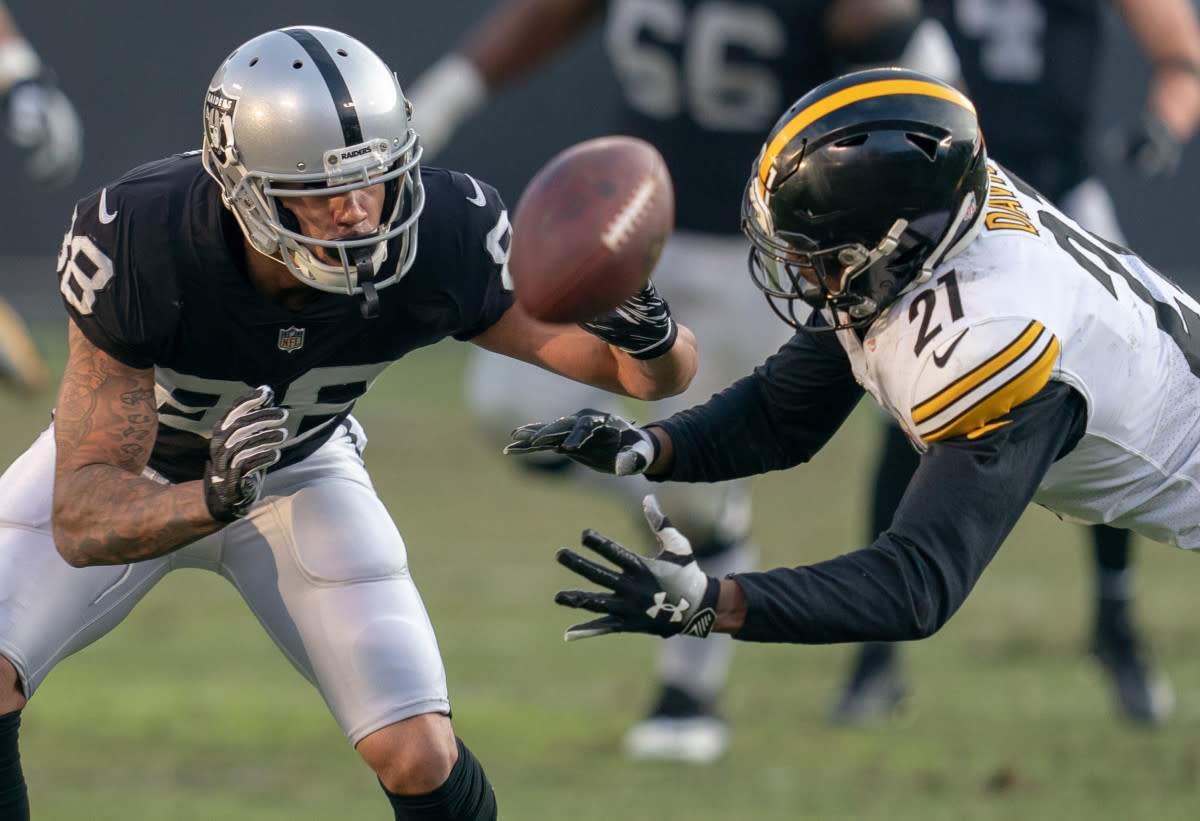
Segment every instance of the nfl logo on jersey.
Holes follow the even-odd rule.
[[[298,350],[303,346],[304,342],[305,329],[292,326],[279,331],[278,344],[279,349],[290,353]]]

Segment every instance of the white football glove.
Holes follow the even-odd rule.
[[[288,410],[273,405],[274,395],[270,387],[264,385],[240,396],[213,430],[210,446],[210,456],[203,479],[205,501],[211,516],[218,521],[229,522],[246,515],[252,505],[258,500],[265,471],[280,459],[282,446],[289,434],[285,427],[288,416]]]

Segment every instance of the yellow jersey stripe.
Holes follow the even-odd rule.
[[[977,436],[1008,423],[995,421],[1038,393],[1047,383],[1059,354],[1059,343],[1056,337],[1051,337],[1051,342],[1034,363],[994,392],[942,427],[923,437],[928,443],[962,435]]]
[[[969,439],[976,439],[991,431],[1005,426],[1011,423],[1012,420],[1000,420],[995,422],[989,423],[970,431],[965,435]]]
[[[763,152],[758,171],[760,187],[764,184],[770,167],[779,153],[797,133],[820,118],[843,107],[862,100],[882,96],[908,94],[935,97],[957,104],[975,114],[975,107],[968,98],[956,90],[931,82],[908,79],[874,81],[853,86],[830,95],[799,111],[789,122],[785,124]]]
[[[915,405],[912,414],[914,423],[918,425],[940,412],[967,393],[1010,365],[1027,352],[1044,330],[1044,326],[1034,319],[1017,338],[1004,349],[933,396]]]

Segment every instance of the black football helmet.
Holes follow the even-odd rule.
[[[928,279],[934,267],[969,243],[979,230],[989,179],[985,149],[974,106],[962,93],[936,78],[908,69],[882,68],[850,73],[818,86],[794,103],[772,129],[755,163],[742,202],[741,225],[753,244],[749,260],[750,274],[780,317],[797,328],[804,326],[794,300],[832,312],[832,330],[864,327],[900,295]]]

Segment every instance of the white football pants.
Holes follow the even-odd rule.
[[[247,517],[166,556],[122,566],[70,567],[55,550],[49,521],[56,449],[50,428],[0,477],[0,653],[14,664],[30,698],[55,664],[93,642],[115,627],[164,574],[181,567],[208,569],[228,578],[283,654],[318,689],[352,745],[382,727],[418,714],[449,711],[445,673],[432,626],[409,572],[404,542],[372,485],[359,453],[367,438],[352,417],[316,452],[299,463],[268,474],[262,497]]]

